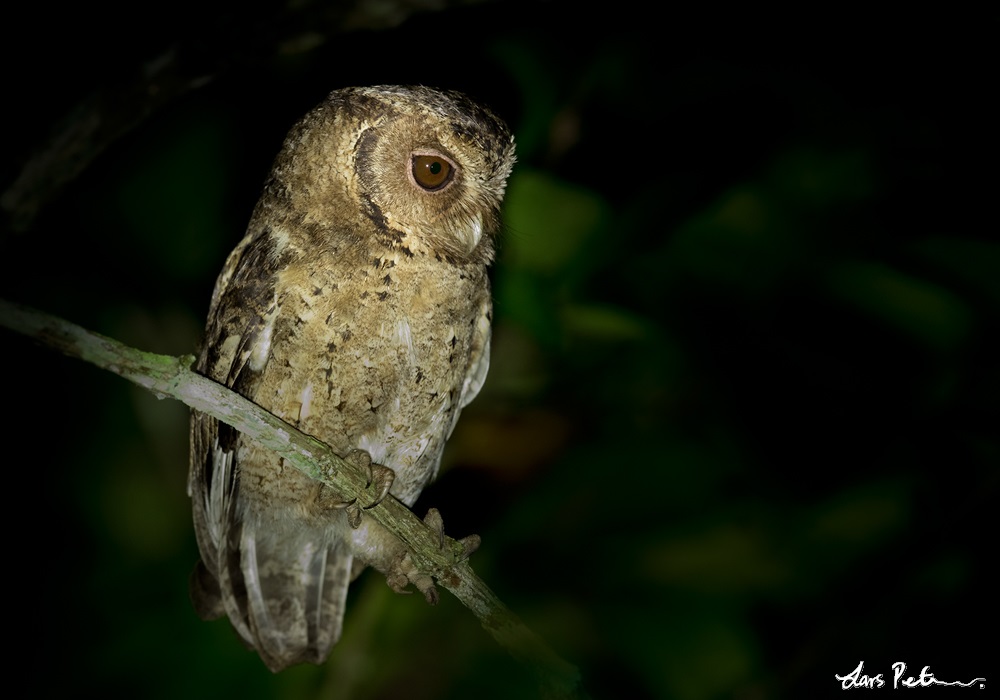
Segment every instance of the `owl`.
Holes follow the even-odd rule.
[[[445,445],[463,408],[480,392],[489,366],[491,301],[487,269],[492,260],[502,197],[514,160],[514,140],[502,120],[461,94],[420,87],[379,86],[336,90],[291,129],[275,161],[245,235],[228,258],[215,286],[196,370],[224,384],[362,466],[371,464],[382,488],[410,507],[437,472]],[[342,507],[354,501],[350,494],[335,494],[230,427],[204,414],[192,415],[189,490],[201,559],[191,579],[192,600],[203,619],[227,616],[240,637],[274,672],[301,662],[323,663],[341,633],[348,583],[367,565],[389,574],[402,546],[371,518]]]

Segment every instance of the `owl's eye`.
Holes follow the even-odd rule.
[[[436,191],[445,187],[453,179],[455,167],[451,161],[443,156],[436,154],[413,154],[411,164],[411,172],[414,183],[423,189],[429,191]]]

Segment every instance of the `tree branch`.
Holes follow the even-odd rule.
[[[303,473],[323,483],[345,498],[367,490],[367,475],[336,455],[329,446],[302,432],[224,386],[190,370],[195,356],[174,357],[140,351],[55,317],[0,299],[0,325],[32,338],[46,346],[119,375],[163,398],[169,396],[232,426],[278,454]],[[475,573],[464,557],[462,544],[448,537],[441,548],[439,535],[396,499],[388,495],[381,504],[365,512],[406,544],[418,569],[431,575],[469,609],[497,642],[534,672],[546,698],[584,698],[577,669],[559,657],[512,613]]]

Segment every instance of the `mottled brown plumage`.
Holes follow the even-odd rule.
[[[396,473],[390,492],[409,506],[436,473],[445,444],[463,407],[478,393],[488,369],[491,305],[487,275],[505,182],[513,163],[513,139],[501,121],[460,94],[422,88],[378,87],[337,90],[292,128],[276,161],[243,239],[229,257],[215,287],[198,369],[355,460],[367,454]],[[363,564],[389,573],[401,546],[369,517],[352,529],[341,499],[227,426],[201,414],[193,414],[189,488],[202,560],[192,580],[192,597],[203,618],[227,615],[240,636],[275,671],[303,661],[323,662],[340,634],[347,584]]]

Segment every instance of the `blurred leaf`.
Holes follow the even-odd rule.
[[[661,545],[652,547],[648,550],[643,568],[644,575],[669,586],[704,591],[717,591],[746,594],[755,589],[781,587],[790,579],[789,564],[773,550],[772,533],[741,523],[721,523],[709,527],[704,531],[676,537]]]
[[[704,213],[692,218],[676,231],[670,243],[669,259],[682,266],[698,277],[719,284],[731,284],[754,288],[767,283],[773,276],[773,258],[781,252],[778,242],[774,240],[768,203],[756,192],[749,188],[740,188],[728,193]]]
[[[807,147],[794,149],[780,155],[770,169],[767,178],[771,186],[793,205],[815,209],[828,209],[844,203],[860,201],[872,196],[876,190],[876,183],[870,156],[866,151],[856,147],[828,151]]]
[[[564,271],[583,253],[588,242],[610,219],[610,210],[598,194],[558,179],[543,172],[524,167],[518,167],[508,186],[505,203],[505,224],[510,233],[505,244],[504,257],[505,265],[548,276]]]
[[[880,263],[878,262],[843,262],[829,271],[828,285],[836,295],[867,313],[873,315],[936,350],[953,350],[967,338],[972,322],[972,316],[966,304],[952,292],[936,284],[911,276]]]
[[[563,310],[562,320],[567,333],[588,340],[606,341],[637,340],[649,333],[649,322],[629,310],[608,305],[589,304],[569,304]]]
[[[654,697],[675,700],[707,700],[726,695],[726,691],[740,685],[750,678],[757,663],[758,642],[738,610],[723,600],[709,596],[685,595],[681,596],[666,596],[658,600],[640,599],[618,601],[603,612],[608,634],[622,641],[622,652],[628,668],[641,679]]]
[[[952,237],[937,235],[926,237],[914,244],[915,249],[921,257],[961,279],[965,283],[979,290],[989,298],[993,304],[1000,304],[1000,243],[956,236]]]

